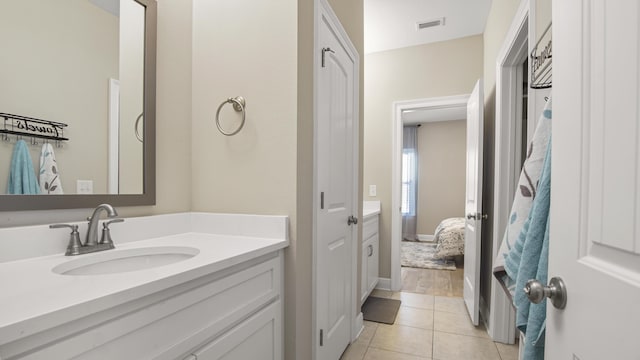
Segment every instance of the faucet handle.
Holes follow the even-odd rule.
[[[64,228],[71,228],[72,231],[70,235],[69,243],[68,243],[65,255],[67,256],[80,254],[80,248],[83,246],[80,240],[78,229],[78,225],[73,224],[53,224],[49,226],[51,229]]]
[[[111,238],[109,226],[111,223],[115,223],[124,222],[124,219],[120,218],[117,218],[112,220],[103,222],[103,226],[101,239],[99,243],[100,244],[105,244],[109,245],[109,248],[113,248],[116,246],[114,246],[112,238]]]
[[[112,223],[118,223],[123,222],[126,220],[121,218],[117,218],[112,220],[106,221],[103,224],[104,228],[108,228],[108,226]]]
[[[78,225],[74,224],[53,224],[48,226],[52,229],[61,228],[71,228],[72,230],[77,232],[78,230]]]

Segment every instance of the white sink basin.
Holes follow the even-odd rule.
[[[63,275],[95,275],[121,273],[142,270],[171,264],[189,259],[197,255],[200,251],[196,248],[192,247],[170,246],[163,246],[161,247],[150,247],[116,250],[109,250],[97,253],[81,255],[77,258],[56,266],[51,270],[55,273]]]

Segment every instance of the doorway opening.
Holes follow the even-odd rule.
[[[526,158],[528,141],[532,134],[534,123],[530,118],[532,102],[529,96],[529,65],[528,61],[529,49],[528,39],[529,29],[529,2],[523,0],[508,32],[502,48],[497,57],[495,135],[493,236],[491,250],[491,257],[493,262],[499,251],[507,224],[521,169]],[[483,307],[489,314],[482,314],[488,321],[489,334],[494,341],[510,344],[514,343],[516,335],[515,324],[515,314],[510,301],[497,280],[489,273],[491,286],[489,307]]]
[[[392,212],[391,237],[391,281],[390,288],[394,291],[399,291],[402,287],[401,249],[403,236],[402,225],[402,188],[403,130],[404,125],[414,125],[421,123],[419,119],[427,117],[432,121],[437,119],[441,121],[466,119],[468,95],[453,96],[393,102],[393,109],[394,117],[393,121],[392,156],[392,208],[399,210]]]

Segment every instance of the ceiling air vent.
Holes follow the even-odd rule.
[[[425,21],[417,22],[416,25],[416,30],[420,30],[433,27],[439,26],[443,26],[445,23],[445,18],[443,17],[441,18],[433,19]]]

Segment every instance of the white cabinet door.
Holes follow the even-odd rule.
[[[549,277],[559,276],[566,282],[567,304],[563,311],[547,305],[546,359],[640,359],[638,327],[640,320],[640,110],[640,1],[564,0],[553,2],[553,116],[551,206],[549,252]]]
[[[474,326],[479,324],[479,294],[481,243],[482,203],[483,146],[483,81],[479,79],[468,101],[467,110],[467,122],[466,199],[465,211],[467,215],[466,222],[465,239],[464,274],[463,297]]]
[[[283,359],[282,349],[281,348],[278,335],[281,330],[280,301],[272,304],[238,325],[227,333],[217,338],[192,354],[199,360],[245,360],[250,359],[273,360],[278,360]]]
[[[377,232],[371,239],[367,247],[368,263],[368,270],[367,274],[368,280],[368,286],[367,290],[369,293],[374,289],[377,284],[379,279],[378,272],[379,250],[379,236]]]
[[[361,278],[360,276],[361,282],[360,292],[361,302],[365,301],[368,294],[368,289],[369,283],[368,279],[369,269],[369,263],[368,248],[371,242],[363,239],[362,253],[361,262]]]

